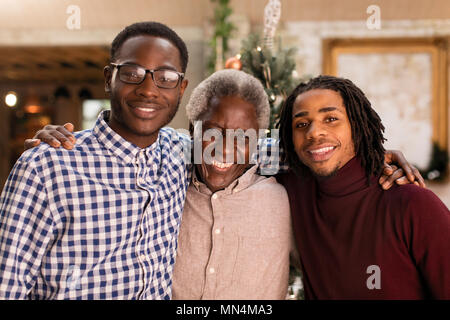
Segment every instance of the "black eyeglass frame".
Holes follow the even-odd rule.
[[[122,64],[112,63],[111,61],[110,65],[116,67],[119,74],[119,79],[123,82],[129,84],[134,84],[138,85],[145,81],[146,78],[148,73],[150,73],[153,81],[155,85],[159,88],[166,89],[175,89],[184,78],[185,74],[174,70],[168,69],[156,69],[150,70],[152,69],[146,69],[143,67],[137,65],[124,63],[126,64]],[[123,66],[135,66],[144,70],[145,70],[145,74],[141,81],[139,82],[129,82],[125,81],[120,78],[120,68]],[[168,71],[176,73],[179,77],[177,82],[175,86],[172,88],[162,87],[157,84],[154,79],[154,72],[157,71]]]

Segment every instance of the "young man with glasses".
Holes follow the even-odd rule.
[[[105,88],[111,98],[111,111],[102,112],[93,129],[78,132],[74,135],[79,142],[72,150],[55,149],[46,144],[26,151],[16,163],[5,185],[0,201],[0,299],[169,299],[171,295],[171,281],[179,226],[188,184],[189,168],[185,162],[183,137],[171,128],[163,128],[174,117],[188,82],[184,77],[188,60],[188,54],[185,44],[174,31],[162,24],[150,22],[133,24],[118,34],[112,43],[110,64],[104,68]]]

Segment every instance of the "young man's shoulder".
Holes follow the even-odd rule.
[[[176,142],[174,143],[180,142],[184,143],[187,142],[191,143],[191,138],[189,135],[187,130],[177,130],[173,128],[169,127],[164,127],[160,129],[160,134],[162,138],[163,139],[170,142]]]
[[[415,203],[425,201],[425,202],[430,201],[440,200],[432,191],[426,188],[423,188],[413,184],[400,185],[402,186],[396,185],[390,189],[385,192],[389,199],[399,201],[405,201]]]
[[[426,212],[427,214],[434,215],[443,213],[446,214],[450,214],[449,210],[446,206],[431,190],[417,186],[413,184],[406,184],[408,185],[397,186],[397,185],[382,193],[387,201],[389,202],[390,206],[398,209],[404,212],[408,212],[414,215],[418,214],[420,215]]]
[[[19,162],[34,163],[38,163],[44,161],[48,161],[52,159],[56,159],[59,157],[80,151],[88,151],[89,147],[93,144],[93,139],[92,130],[84,130],[73,133],[77,141],[73,149],[69,150],[62,147],[55,148],[46,143],[41,142],[41,144],[36,147],[27,150],[22,154],[18,160]]]

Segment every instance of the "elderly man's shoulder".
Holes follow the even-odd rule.
[[[278,183],[275,177],[259,176],[256,182],[252,185],[252,189],[264,198],[264,197],[273,199],[274,198],[282,199],[287,201],[288,197],[286,190],[280,183]]]
[[[240,197],[246,204],[249,211],[253,211],[257,214],[258,220],[273,223],[271,230],[277,230],[277,233],[289,234],[290,230],[290,208],[288,195],[284,187],[276,181],[275,177],[269,177],[259,176],[254,183],[250,186],[249,191]]]

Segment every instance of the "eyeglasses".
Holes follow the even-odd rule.
[[[123,64],[109,63],[118,69],[119,78],[122,82],[132,84],[141,84],[145,79],[147,73],[150,73],[154,82],[157,87],[167,89],[172,89],[176,87],[180,81],[184,76],[184,74],[176,71],[167,69],[153,70],[146,69],[142,67],[135,65],[127,64]]]

